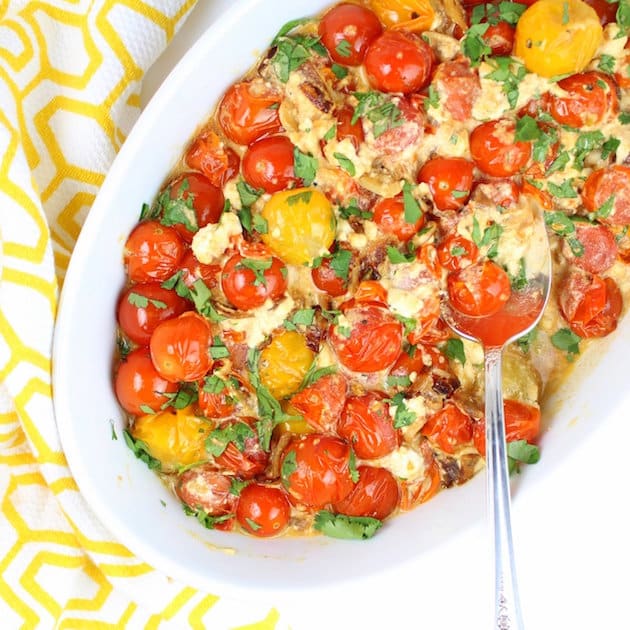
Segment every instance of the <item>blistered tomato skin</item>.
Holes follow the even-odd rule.
[[[199,171],[205,175],[214,186],[221,187],[238,173],[241,160],[232,148],[226,146],[214,131],[206,130],[201,133],[194,139],[185,156],[185,161],[188,167]]]
[[[234,513],[238,502],[238,496],[231,492],[231,478],[219,472],[210,464],[195,467],[180,474],[175,485],[175,491],[183,503],[195,510],[200,509],[212,516],[224,516]]]
[[[220,424],[217,428],[221,429],[238,424],[245,425],[250,428],[249,437],[245,437],[242,449],[231,441],[222,453],[214,458],[216,463],[220,467],[231,471],[243,479],[251,479],[264,472],[268,462],[269,456],[261,447],[255,425],[255,418],[244,417],[239,419],[229,420]],[[210,440],[214,439],[210,436]]]
[[[325,433],[331,433],[335,431],[345,403],[348,392],[348,384],[346,378],[338,373],[322,376],[316,382],[300,391],[291,398],[290,404],[297,412],[303,416],[308,426],[317,431]]]
[[[457,406],[451,403],[447,403],[444,408],[429,418],[421,430],[422,434],[426,436],[440,447],[446,453],[455,453],[457,448],[472,441],[473,437],[473,427],[472,420],[469,415],[460,410]]]
[[[473,182],[473,163],[463,158],[451,158],[437,157],[425,162],[417,176],[418,182],[427,184],[438,209],[443,210],[459,210],[464,207],[469,198]]]
[[[421,214],[420,218],[413,222],[409,222],[405,220],[404,204],[401,197],[394,198],[381,198],[375,205],[373,211],[373,219],[383,233],[388,234],[394,234],[401,242],[407,242],[421,230],[426,221],[425,215]]]
[[[320,264],[312,269],[311,275],[313,282],[317,288],[333,297],[338,297],[344,295],[348,289],[348,276],[341,276],[335,269],[332,262],[334,258],[322,258],[322,259]],[[352,256],[351,254],[349,269],[352,267]]]
[[[623,165],[614,165],[591,172],[582,189],[582,200],[588,212],[597,212],[601,221],[611,225],[627,225],[630,221],[630,167]],[[608,206],[610,206],[606,211],[602,210]]]
[[[607,271],[615,262],[618,250],[615,238],[609,228],[603,225],[595,225],[588,223],[582,223],[576,222],[575,226],[576,230],[576,238],[582,246],[584,252],[579,256],[575,256],[567,255],[575,265],[591,273],[598,274]]]
[[[478,168],[488,175],[496,177],[509,177],[516,174],[524,168],[528,163],[532,150],[530,142],[518,141],[515,138],[516,125],[512,120],[504,118],[483,123],[475,128],[470,135],[470,150],[473,161]]]
[[[268,193],[276,192],[299,184],[301,180],[296,177],[294,171],[294,146],[286,136],[274,136],[263,138],[250,145],[244,155],[242,165],[244,178],[254,189],[261,189]]]
[[[347,3],[342,3],[327,11],[320,22],[318,31],[322,41],[332,59],[337,63],[352,66],[359,66],[363,61],[369,45],[382,33],[382,26],[377,16],[369,9],[358,5]]]
[[[286,493],[281,489],[254,483],[251,483],[241,491],[236,514],[239,525],[247,532],[258,537],[266,537],[278,535],[284,531],[289,523],[291,508]]]

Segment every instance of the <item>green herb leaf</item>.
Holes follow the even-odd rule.
[[[414,224],[421,219],[423,213],[420,205],[412,193],[414,188],[409,182],[405,181],[402,188],[403,192],[404,218],[407,223]]]
[[[533,117],[526,115],[517,120],[516,124],[515,137],[516,141],[527,141],[536,140],[540,138],[542,134],[541,130],[538,126],[537,122]]]
[[[492,54],[492,49],[488,46],[483,37],[490,26],[487,22],[482,24],[473,24],[468,30],[462,42],[462,50],[465,56],[469,58],[473,67],[477,66],[483,58]]]
[[[569,6],[567,1],[565,0],[563,3],[562,22],[563,26],[569,23],[570,16],[569,15]]]
[[[482,237],[477,244],[480,248],[487,245],[488,249],[486,254],[488,258],[495,258],[498,253],[498,246],[500,238],[503,232],[503,228],[500,224],[496,223],[485,228]]]
[[[340,80],[344,79],[348,74],[348,69],[344,66],[336,63],[332,63],[331,69],[334,75]]]
[[[364,118],[368,120],[372,123],[374,137],[377,138],[388,130],[403,125],[403,120],[400,110],[390,97],[380,92],[374,91],[368,92],[356,92],[353,94],[359,102],[352,117],[351,124],[355,124],[360,118]]]
[[[212,516],[200,508],[196,510],[187,505],[183,504],[184,512],[189,516],[194,516],[202,526],[208,529],[214,529],[216,525],[227,521],[234,518],[235,514],[231,513],[219,516]]]
[[[414,261],[416,257],[415,252],[407,254],[402,253],[398,248],[391,246],[387,246],[387,255],[389,260],[392,264],[396,264],[409,263]]]
[[[527,287],[528,283],[526,272],[526,265],[525,260],[522,256],[519,260],[519,268],[518,272],[516,276],[511,277],[511,286],[514,291],[521,291]]]
[[[527,5],[516,2],[511,2],[505,1],[499,3],[498,7],[499,11],[497,18],[497,22],[502,21],[506,22],[514,27],[527,7]]]
[[[134,292],[130,292],[127,299],[130,304],[138,308],[147,308],[149,304],[160,310],[166,309],[167,305],[163,301],[152,299]]]
[[[520,349],[525,353],[529,353],[532,344],[536,338],[538,333],[538,328],[534,326],[534,328],[527,333],[527,334],[522,336],[517,339],[517,343]]]
[[[509,104],[511,108],[515,108],[518,100],[520,83],[527,73],[525,66],[511,57],[495,57],[488,60],[488,63],[495,68],[494,71],[486,75],[486,77],[503,84],[502,89],[506,96]]]
[[[214,374],[205,377],[203,386],[202,388],[203,392],[214,394],[219,394],[225,389],[227,389],[227,383],[220,377]]]
[[[308,60],[311,58],[310,48],[319,42],[319,38],[280,38],[276,44],[277,48],[275,53],[271,60],[271,64],[274,69],[279,80],[283,83],[287,83],[292,72],[296,70]]]
[[[290,484],[289,478],[291,474],[297,470],[296,452],[292,449],[284,458],[281,467],[281,477],[282,483],[285,488],[289,488]]]
[[[261,189],[256,189],[251,186],[247,183],[241,179],[236,185],[237,190],[242,206],[250,206],[257,201],[260,196],[265,192]]]
[[[428,95],[425,101],[425,109],[433,108],[437,109],[440,105],[440,101],[439,94],[435,88],[430,84],[428,91]]]
[[[563,170],[570,161],[570,154],[566,151],[561,151],[558,155],[554,161],[551,164],[546,171],[546,175],[552,174],[554,172]]]
[[[284,325],[287,330],[296,330],[297,325],[309,326],[313,324],[315,312],[314,308],[309,308],[305,309],[298,309],[289,319],[285,320]]]
[[[620,0],[618,6],[615,20],[617,24],[621,29],[620,36],[627,35],[630,30],[630,0]]]
[[[369,220],[373,219],[373,215],[370,211],[361,210],[356,199],[352,198],[350,201],[348,206],[339,206],[338,210],[340,217],[347,220],[352,216],[356,216],[362,219]]]
[[[235,476],[230,479],[230,486],[229,493],[236,496],[240,496],[241,492],[244,488],[250,484],[250,480],[241,480]]]
[[[321,510],[316,515],[314,521],[314,529],[330,537],[342,539],[370,539],[382,526],[382,521],[369,517],[355,517],[338,514],[325,510]]]
[[[176,409],[183,409],[196,402],[198,398],[197,385],[194,383],[185,383],[180,386],[177,392],[170,393],[166,392],[162,394],[167,400],[161,405],[160,410],[164,410],[170,406]]]
[[[160,461],[153,457],[150,452],[148,445],[144,441],[136,439],[132,436],[128,429],[123,432],[124,440],[126,444],[132,451],[137,459],[142,461],[152,470],[161,470],[161,465]]]
[[[306,153],[301,152],[297,146],[294,149],[294,170],[295,176],[303,180],[304,186],[310,186],[315,179],[318,166],[318,159]]]
[[[244,258],[237,264],[237,268],[245,268],[251,270],[254,274],[255,278],[254,283],[255,286],[266,286],[266,279],[264,275],[264,272],[272,267],[273,262],[272,258],[262,259]]]
[[[540,450],[536,445],[530,444],[525,440],[515,440],[517,441],[508,442],[507,447],[508,462],[510,474],[513,472],[520,472],[520,463],[531,464],[536,464],[540,459]]]
[[[316,381],[325,376],[337,373],[337,367],[333,365],[321,367],[317,367],[316,363],[314,360],[306,373],[298,391],[300,391],[314,384]]]
[[[324,142],[325,141],[329,141],[335,138],[336,134],[336,128],[337,130],[336,123],[330,127],[330,128],[323,137]]]
[[[606,54],[601,54],[597,66],[598,69],[603,72],[609,74],[614,74],[615,68],[615,59],[613,56]]]
[[[132,349],[130,342],[122,335],[119,331],[117,334],[116,343],[117,349],[121,360],[125,360],[128,355]]]
[[[348,280],[350,266],[352,259],[352,252],[342,248],[340,248],[334,252],[330,258],[329,266],[338,278],[344,280]]]
[[[406,388],[410,386],[412,382],[409,376],[405,375],[388,375],[386,379],[386,383],[388,387],[399,387]]]
[[[213,342],[209,349],[210,356],[213,360],[217,360],[225,358],[229,358],[230,354],[228,349],[218,335],[213,337]]]
[[[356,174],[356,169],[354,163],[347,157],[341,153],[335,152],[333,156],[337,161],[340,167],[348,173],[353,178]]]
[[[580,352],[579,345],[581,338],[568,328],[562,328],[551,336],[551,341],[554,346],[560,350],[568,352],[567,353],[569,360],[571,360]]]
[[[203,281],[202,279],[197,279],[189,290],[189,297],[193,302],[197,311],[205,317],[216,323],[222,321],[226,318],[219,314],[216,310],[212,302],[212,296],[210,291]]]
[[[293,194],[286,198],[286,201],[289,206],[292,206],[301,203],[307,204],[310,202],[312,195],[312,191],[308,190],[302,192]]]
[[[454,360],[458,361],[464,366],[466,362],[466,357],[464,349],[463,341],[458,338],[450,338],[445,342],[444,352],[447,357]]]
[[[346,39],[342,39],[337,45],[335,49],[338,55],[342,57],[346,58],[350,57],[352,51],[352,47],[350,43]]]
[[[404,395],[401,391],[391,399],[390,404],[396,408],[392,426],[396,429],[400,429],[413,423],[417,418],[416,414],[407,407],[405,403]]]
[[[220,456],[226,449],[230,443],[233,443],[240,452],[244,452],[246,440],[255,437],[255,433],[250,426],[243,422],[238,421],[233,424],[223,428],[214,429],[205,440],[205,447],[207,452],[215,457]]]
[[[140,222],[147,220],[158,219],[160,211],[156,203],[153,207],[146,203],[143,203],[139,219]]]
[[[618,119],[620,123],[626,125],[626,124],[630,124],[630,112],[621,112],[618,117]]]
[[[548,182],[547,187],[551,194],[558,198],[577,198],[578,194],[573,187],[571,179],[564,181],[561,185],[557,185],[552,182]]]
[[[271,47],[277,45],[278,41],[285,36],[289,34],[292,30],[301,25],[312,21],[312,18],[306,17],[291,20],[284,24],[273,39],[271,43]]]
[[[620,144],[620,140],[616,138],[611,137],[603,143],[601,150],[601,158],[605,160],[612,154],[616,152]]]
[[[598,149],[603,145],[605,138],[602,132],[598,130],[580,133],[577,139],[573,150],[574,156],[574,166],[577,170],[581,170],[584,166],[584,162],[587,156],[593,151]]]
[[[356,461],[356,455],[353,448],[350,448],[349,465],[348,465],[351,478],[354,483],[358,482],[360,477],[359,470],[358,472]]]

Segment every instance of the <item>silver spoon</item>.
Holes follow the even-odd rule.
[[[456,310],[447,301],[443,309],[444,318],[452,329],[462,337],[481,343],[484,347],[485,383],[486,447],[488,513],[492,527],[494,554],[494,628],[501,630],[523,630],[523,623],[518,591],[516,569],[511,529],[510,488],[502,393],[502,351],[506,345],[531,331],[540,319],[549,297],[551,282],[551,257],[544,220],[544,212],[531,198],[521,196],[522,201],[519,211],[531,214],[526,237],[526,285],[519,290],[514,291],[505,306],[497,313],[484,317],[470,317]]]

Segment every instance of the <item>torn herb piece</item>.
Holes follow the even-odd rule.
[[[326,510],[321,510],[316,514],[314,522],[314,529],[330,537],[344,539],[370,539],[382,526],[382,521],[369,517],[355,517],[339,514],[335,514]]]

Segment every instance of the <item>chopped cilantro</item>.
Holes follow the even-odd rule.
[[[359,480],[360,476],[356,463],[356,455],[353,448],[350,448],[349,465],[348,465],[352,481],[356,484]]]
[[[332,365],[318,368],[314,360],[304,377],[299,389],[301,390],[310,386],[318,380],[323,377],[337,372],[337,367]]]
[[[425,100],[425,104],[426,108],[435,108],[435,109],[439,108],[440,102],[439,94],[435,88],[430,84],[428,91],[428,95]]]
[[[518,272],[516,276],[511,277],[511,281],[512,289],[516,291],[521,291],[527,287],[528,283],[526,272],[526,265],[525,260],[522,256],[519,260],[519,268]]]
[[[603,72],[609,74],[613,74],[615,69],[615,59],[613,56],[606,54],[601,54],[597,66],[598,69]]]
[[[345,170],[353,178],[356,174],[356,169],[354,163],[347,157],[340,153],[336,152],[332,155],[337,161],[342,169]]]
[[[167,304],[162,301],[154,299],[148,298],[135,292],[130,292],[127,298],[129,303],[133,306],[140,308],[147,308],[149,304],[153,305],[156,308],[161,310],[167,308]]]
[[[414,188],[409,182],[405,181],[402,188],[403,192],[404,218],[407,223],[415,224],[419,220],[421,219],[423,213],[420,205],[412,193]]]
[[[205,317],[214,322],[219,322],[224,320],[225,318],[217,312],[212,303],[211,292],[205,284],[202,279],[197,279],[189,290],[189,297],[193,302],[197,311]]]
[[[416,420],[416,414],[407,408],[404,398],[404,394],[400,392],[393,397],[390,401],[391,405],[396,407],[393,423],[394,428],[397,429],[402,428],[411,424]]]
[[[478,65],[484,57],[491,55],[492,50],[483,37],[490,26],[487,22],[480,24],[475,24],[471,25],[462,41],[462,48],[463,52],[470,60],[473,67]]]
[[[283,83],[287,83],[289,79],[290,74],[311,58],[311,51],[327,54],[321,43],[319,37],[284,37],[276,38],[276,51],[271,60],[271,64],[274,69],[279,80]]]
[[[630,124],[630,112],[621,112],[618,117],[618,119],[620,123],[626,125],[626,124]]]
[[[528,353],[530,351],[531,345],[536,338],[538,333],[538,329],[539,328],[535,327],[526,334],[522,336],[517,339],[517,343],[519,347],[524,353]]]
[[[392,264],[396,264],[409,263],[414,261],[416,257],[415,252],[407,254],[402,253],[398,248],[391,246],[387,246],[387,255],[389,260]]]
[[[382,93],[377,91],[370,91],[368,92],[357,92],[353,93],[354,97],[359,101],[351,120],[351,124],[355,124],[360,118],[365,118],[373,124],[373,132],[375,139],[388,130],[402,125],[403,121],[400,110],[389,97]]]
[[[282,483],[287,489],[290,485],[289,478],[291,474],[297,470],[296,453],[294,450],[290,450],[283,460],[281,467],[281,477]]]
[[[220,394],[223,390],[227,388],[226,382],[220,377],[214,374],[205,377],[203,386],[202,388],[203,392],[214,394]]]
[[[571,361],[576,355],[580,353],[579,345],[581,338],[568,328],[561,328],[551,336],[551,341],[554,346],[560,350],[567,352],[567,358]]]
[[[285,320],[284,325],[287,330],[296,330],[298,325],[311,326],[314,320],[315,310],[311,307],[306,309],[298,309],[289,319]]]
[[[272,47],[276,45],[280,39],[284,37],[289,34],[292,30],[301,25],[312,21],[313,18],[305,17],[303,18],[293,19],[282,26],[276,35],[273,39],[271,43]]]
[[[405,375],[388,375],[386,379],[386,383],[388,387],[401,387],[406,388],[410,386],[412,382],[409,376]]]
[[[611,137],[603,143],[601,149],[601,158],[605,160],[612,154],[616,152],[620,144],[620,140],[616,138]]]
[[[540,453],[539,449],[536,445],[530,444],[525,440],[516,440],[518,441],[508,442],[507,447],[508,463],[510,475],[514,472],[520,473],[520,463],[531,464],[536,464],[540,459]]]
[[[240,200],[243,207],[249,207],[258,200],[258,198],[265,192],[261,189],[256,189],[251,186],[247,183],[241,179],[236,185],[237,191],[239,195]]]
[[[584,162],[587,156],[593,151],[600,148],[603,144],[605,140],[603,133],[598,130],[580,133],[576,141],[574,149],[574,166],[577,170],[581,170],[584,166]]]
[[[220,456],[226,449],[230,443],[233,443],[237,449],[242,453],[245,449],[245,444],[246,440],[255,437],[255,434],[249,425],[244,422],[238,421],[226,427],[214,429],[205,440],[205,447],[207,452],[215,457]]]
[[[209,349],[210,355],[212,359],[217,360],[230,357],[229,351],[219,336],[215,334],[212,344]]]
[[[150,453],[149,447],[144,441],[134,438],[127,429],[123,433],[124,440],[126,444],[133,452],[136,458],[144,462],[151,470],[161,470],[161,465],[160,461],[153,457]]]
[[[333,124],[323,137],[324,142],[325,141],[329,141],[335,138],[336,134],[336,124]]]
[[[296,205],[298,203],[302,203],[306,204],[310,203],[312,195],[312,191],[309,190],[298,193],[296,193],[287,197],[286,201],[289,206]]]
[[[187,515],[196,517],[200,524],[207,529],[214,529],[216,525],[227,521],[235,517],[233,513],[226,514],[219,516],[212,516],[200,508],[196,510],[185,504],[183,506],[184,511]]]
[[[241,480],[236,477],[232,477],[230,480],[230,486],[229,493],[236,496],[240,496],[241,491],[251,482],[248,480]]]
[[[362,219],[370,220],[373,218],[373,214],[369,211],[363,210],[358,206],[356,199],[352,198],[348,206],[339,206],[339,213],[342,218],[347,220],[352,216],[356,216]]]
[[[548,182],[547,187],[551,194],[558,198],[576,198],[578,197],[577,193],[573,187],[571,179],[563,181],[561,185],[557,185],[552,182]]]
[[[613,209],[615,200],[615,196],[611,195],[597,210],[595,214],[599,218],[603,219],[609,217]]]
[[[266,286],[266,279],[264,275],[264,272],[272,267],[273,262],[272,258],[260,259],[244,258],[237,264],[237,268],[245,268],[251,270],[255,275],[254,284],[256,286]]]
[[[294,149],[294,170],[295,176],[303,180],[304,186],[310,186],[315,179],[318,166],[318,159],[306,153],[301,152],[297,146]]]
[[[335,48],[335,50],[339,56],[346,58],[350,57],[352,51],[352,47],[349,41],[345,39],[342,39]]]
[[[316,515],[314,521],[314,529],[330,537],[344,539],[367,539],[373,537],[374,535],[382,525],[382,521],[369,517],[356,517],[339,514],[335,514],[326,510],[321,510]]]
[[[495,57],[487,61],[495,69],[485,77],[503,84],[502,89],[506,96],[509,104],[511,108],[515,108],[518,100],[519,93],[518,89],[520,83],[527,73],[525,66],[511,57]]]
[[[347,280],[348,278],[350,266],[352,259],[352,252],[348,250],[340,248],[331,255],[329,265],[331,269],[337,277],[343,280]]]
[[[335,63],[333,63],[331,67],[332,72],[334,73],[337,78],[337,79],[341,80],[347,76],[348,74],[348,70],[345,66]]]
[[[551,174],[554,172],[563,170],[570,161],[570,154],[566,150],[559,153],[555,159],[546,170],[547,175]]]
[[[197,386],[195,383],[183,383],[180,387],[177,392],[170,393],[166,392],[162,394],[167,400],[161,405],[160,410],[163,410],[171,406],[176,409],[183,409],[196,402],[198,397]]]
[[[539,139],[542,133],[535,119],[529,115],[525,115],[516,121],[515,136],[515,141],[530,141]]]
[[[465,365],[466,361],[466,357],[464,349],[463,341],[458,338],[451,338],[446,341],[444,348],[445,355],[449,358],[457,361],[463,365]]]

